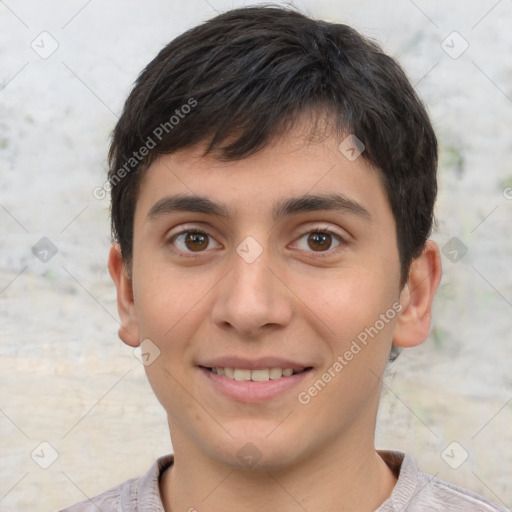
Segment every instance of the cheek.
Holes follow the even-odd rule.
[[[166,411],[180,411],[184,413],[189,407],[188,401],[183,400],[182,386],[186,379],[190,359],[187,355],[187,348],[191,335],[194,331],[194,304],[193,297],[186,296],[180,288],[180,283],[173,279],[163,271],[155,268],[140,277],[139,282],[134,284],[134,296],[141,340],[148,339],[157,347],[158,356],[149,364],[144,367],[150,385],[155,395]],[[194,287],[189,285],[189,290]]]
[[[203,282],[201,278],[190,276],[186,273],[157,260],[149,254],[141,250],[134,274],[134,298],[141,337],[152,339],[163,349],[168,349],[167,345],[175,345],[170,342],[182,337],[178,334],[183,331],[191,321],[194,316],[195,307],[200,301],[203,294],[201,287],[197,285]]]
[[[346,349],[350,342],[360,336],[364,343],[365,333],[371,332],[372,336],[376,337],[375,328],[379,337],[390,337],[394,322],[397,315],[393,307],[394,302],[398,300],[398,294],[392,281],[381,272],[366,269],[360,272],[341,272],[336,275],[322,281],[315,280],[305,284],[302,295],[308,298],[305,302],[323,323],[325,327],[323,336],[332,340],[332,348],[338,354]]]
[[[353,281],[346,279],[333,286],[328,293],[313,295],[310,302],[328,327],[324,339],[329,352],[324,361],[325,365],[318,373],[312,387],[305,389],[306,399],[311,398],[313,416],[322,421],[343,425],[347,417],[354,418],[361,414],[371,414],[380,394],[380,380],[388,360],[392,342],[393,332],[399,313],[398,295],[392,286],[377,285],[375,280],[359,278]],[[325,386],[317,381],[328,382]]]

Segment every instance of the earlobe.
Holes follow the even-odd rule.
[[[113,244],[110,250],[108,262],[108,266],[111,277],[117,289],[117,306],[120,319],[120,326],[118,332],[120,339],[129,346],[137,347],[140,343],[139,332],[133,297],[132,282],[127,273],[126,267],[122,257],[120,248],[118,244]]]
[[[401,293],[400,300],[402,309],[396,325],[393,340],[395,345],[406,348],[416,346],[424,342],[428,337],[430,330],[433,300],[441,278],[442,271],[439,247],[434,241],[428,239],[420,256],[413,261],[410,268],[408,280]]]

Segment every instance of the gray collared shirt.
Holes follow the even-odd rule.
[[[400,452],[379,451],[380,455],[399,477],[391,495],[375,512],[509,512],[511,511],[472,492],[420,472],[411,456]],[[145,475],[132,479],[91,499],[62,510],[62,512],[164,512],[159,489],[159,480],[164,471],[172,465],[174,456],[168,455],[158,459]]]

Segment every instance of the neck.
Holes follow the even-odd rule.
[[[266,510],[279,510],[283,512],[296,512],[304,509],[310,512],[338,512],[342,511],[373,512],[389,497],[396,482],[396,477],[376,452],[372,442],[366,443],[360,439],[350,442],[330,444],[325,450],[319,451],[312,456],[285,469],[275,470],[267,468],[244,470],[229,467],[219,463],[186,439],[174,435],[175,451],[175,464],[162,476],[161,491],[166,512],[187,511],[232,512],[242,509],[248,512]]]

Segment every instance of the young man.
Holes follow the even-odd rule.
[[[160,458],[145,476],[133,479],[67,511],[171,511],[228,512],[232,510],[293,512],[376,511],[499,511],[506,510],[473,493],[421,473],[407,454],[374,450],[374,433],[383,373],[396,348],[420,345],[429,334],[432,302],[441,277],[440,249],[429,238],[436,194],[437,142],[425,110],[398,64],[348,26],[312,20],[296,12],[277,8],[245,8],[225,13],[180,36],[163,49],[140,75],[115,129],[110,154],[113,242],[108,265],[117,290],[121,340],[133,347],[141,345],[146,372],[154,392],[167,412],[174,455]]]

